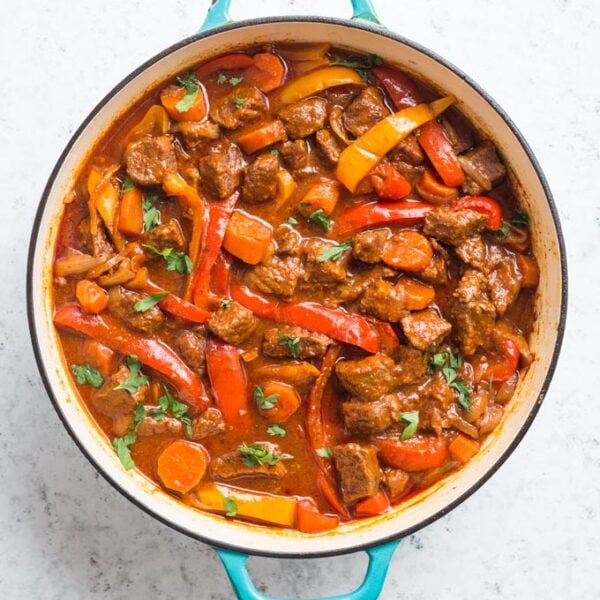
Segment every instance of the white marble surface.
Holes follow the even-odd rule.
[[[600,238],[599,142],[600,138],[600,4],[595,0],[421,0],[376,0],[381,18],[389,27],[438,51],[471,75],[501,103],[525,134],[544,168],[557,201],[568,246],[570,275],[569,323],[563,352],[550,393],[530,432],[506,464],[483,489],[448,516],[404,542],[395,555],[382,597],[410,599],[595,599],[600,597],[600,384],[597,342],[600,336],[598,313]],[[99,477],[73,444],[51,407],[36,371],[25,316],[25,263],[31,223],[44,183],[58,155],[76,127],[107,90],[147,58],[198,28],[208,0],[160,2],[7,0],[0,5],[0,271],[3,291],[0,313],[0,471],[3,481],[0,494],[0,598],[53,600],[145,598],[232,598],[232,592],[212,550],[167,528],[134,507]],[[312,561],[250,560],[251,570],[259,587],[273,594],[304,597],[345,592],[363,576],[364,555]],[[282,14],[348,15],[345,1],[264,0],[260,3],[234,1],[234,17]]]

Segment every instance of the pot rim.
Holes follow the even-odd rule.
[[[550,187],[539,163],[520,130],[496,101],[462,70],[435,52],[401,35],[387,29],[383,26],[364,21],[318,16],[278,16],[243,20],[230,23],[191,35],[159,52],[130,73],[109,91],[95,106],[70,138],[52,170],[43,191],[34,219],[28,251],[26,282],[27,317],[36,362],[46,391],[63,425],[79,449],[100,475],[115,489],[136,506],[160,522],[179,532],[204,543],[224,549],[259,556],[278,558],[315,558],[342,555],[366,550],[410,535],[443,517],[461,504],[482,486],[505,462],[513,452],[529,429],[538,412],[547,392],[555,371],[563,340],[566,323],[568,292],[567,263],[565,245],[558,213]],[[61,167],[76,141],[96,115],[110,99],[136,77],[170,54],[192,43],[219,33],[259,25],[291,22],[332,24],[377,34],[408,46],[441,64],[463,80],[479,94],[503,120],[524,150],[541,184],[549,207],[556,232],[561,270],[561,293],[558,328],[552,357],[537,399],[525,420],[504,452],[479,479],[458,497],[430,516],[403,530],[371,542],[362,543],[336,550],[309,552],[274,552],[258,551],[221,540],[208,539],[166,518],[132,496],[113,479],[109,471],[103,469],[79,439],[75,430],[67,420],[53,391],[42,356],[33,309],[33,265],[43,212],[47,204],[49,195]]]

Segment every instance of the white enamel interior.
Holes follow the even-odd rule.
[[[559,330],[562,291],[560,252],[558,236],[543,186],[525,150],[504,120],[478,92],[450,69],[422,52],[391,38],[338,23],[285,21],[252,24],[199,39],[168,54],[135,77],[110,98],[91,120],[75,141],[57,173],[41,217],[40,230],[34,253],[31,274],[34,324],[47,377],[60,411],[74,435],[99,468],[129,496],[161,519],[186,532],[217,544],[223,544],[251,552],[277,555],[334,553],[348,551],[413,529],[442,511],[475,486],[502,458],[525,425],[541,394],[541,389],[549,369]],[[538,319],[530,342],[537,358],[520,385],[502,427],[488,439],[481,453],[462,470],[427,492],[381,517],[344,526],[333,534],[306,536],[294,531],[280,531],[227,521],[186,507],[161,491],[152,483],[137,473],[124,471],[106,439],[91,422],[80,402],[62,362],[59,344],[52,322],[53,307],[50,294],[53,251],[63,200],[82,161],[96,140],[122,111],[156,83],[189,66],[235,47],[275,41],[318,42],[326,41],[367,53],[373,53],[435,84],[440,90],[456,95],[461,109],[484,133],[495,140],[508,163],[521,193],[521,199],[534,224],[533,239],[535,252],[542,268],[537,307]]]

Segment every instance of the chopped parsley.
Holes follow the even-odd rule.
[[[144,212],[143,221],[144,225],[144,229],[147,233],[152,231],[160,224],[160,212],[155,205],[157,199],[157,195],[150,195],[143,199],[142,204]]]
[[[244,80],[243,76],[236,77],[234,76],[228,77],[224,72],[218,72],[216,80],[218,85],[223,85],[227,83],[233,87],[237,86],[240,83]]]
[[[167,387],[163,385],[164,394],[158,399],[159,409],[152,412],[151,417],[158,421],[159,421],[165,418],[168,412],[170,412],[172,416],[182,422],[186,427],[187,436],[191,437],[193,433],[191,419],[187,414],[189,407],[184,403],[176,399],[169,391]]]
[[[147,384],[149,380],[147,376],[141,373],[142,364],[136,356],[129,355],[126,360],[129,371],[129,374],[125,381],[114,388],[116,390],[123,389],[133,395],[140,387]]]
[[[366,82],[368,78],[367,71],[375,66],[381,65],[383,61],[380,57],[374,54],[371,54],[361,59],[355,60],[348,60],[337,56],[333,56],[329,64],[333,66],[337,65],[356,69],[361,78]]]
[[[147,311],[169,295],[169,291],[162,291],[151,294],[140,300],[135,303],[133,307],[136,312],[142,313]]]
[[[124,193],[130,191],[135,188],[133,182],[129,176],[127,176],[123,181],[121,189],[121,193]]]
[[[220,307],[226,309],[230,308],[231,304],[231,300],[225,299],[224,299],[220,301]]]
[[[327,217],[322,209],[317,209],[308,216],[308,220],[322,227],[325,231],[329,231],[331,227],[331,220]]]
[[[71,369],[76,380],[79,385],[89,385],[95,388],[99,388],[103,384],[104,380],[100,372],[89,364],[85,363],[86,364],[72,364]]]
[[[510,233],[511,229],[511,226],[507,222],[503,222],[501,226],[495,233],[496,237],[497,237],[502,240],[507,238]]]
[[[144,244],[143,246],[158,255],[163,257],[167,265],[167,271],[176,271],[182,274],[190,274],[193,268],[193,263],[187,254],[181,251],[178,251],[173,248],[169,248],[159,249],[152,245]]]
[[[137,437],[135,431],[130,431],[122,437],[117,437],[112,440],[112,445],[121,463],[125,470],[130,470],[136,466],[131,456],[130,447],[136,441]]]
[[[236,517],[238,510],[238,506],[236,501],[231,497],[228,496],[224,498],[223,504],[223,508],[227,517]]]
[[[248,100],[247,98],[235,97],[234,98],[234,103],[237,109],[238,109],[242,108],[247,101]]]
[[[185,88],[185,94],[177,103],[175,107],[177,111],[182,113],[191,109],[195,102],[200,91],[200,85],[195,73],[191,72],[182,78],[178,78],[178,82],[181,87]]]
[[[516,211],[510,220],[511,224],[518,226],[518,225],[529,227],[529,218],[528,214],[523,211]]]
[[[271,409],[275,407],[279,398],[279,394],[271,394],[265,397],[264,389],[260,386],[256,385],[254,391],[254,398],[256,402],[259,409],[263,410],[267,410]]]
[[[135,409],[134,414],[134,418],[131,424],[131,429],[136,430],[139,425],[147,415],[146,410],[144,405],[140,403],[137,403]]]
[[[279,345],[287,347],[292,357],[298,359],[300,355],[300,338],[296,337],[292,337],[287,335],[280,335],[279,340]]]
[[[248,445],[243,443],[238,448],[241,458],[243,464],[250,467],[263,466],[274,466],[281,460],[286,460],[293,459],[293,456],[289,454],[276,454],[259,444]]]
[[[278,437],[285,437],[287,432],[284,428],[278,425],[275,424],[270,426],[267,429],[267,434],[271,436]]]
[[[278,156],[280,153],[281,152],[277,149],[275,148],[270,150],[270,154],[274,156]]]
[[[291,216],[287,218],[287,224],[292,225],[296,225],[298,224],[298,220],[295,217]]]
[[[339,261],[344,255],[348,251],[352,248],[352,241],[346,241],[340,244],[332,246],[320,253],[317,257],[317,262],[335,261]]]
[[[400,418],[406,425],[402,433],[401,438],[402,440],[406,440],[412,437],[416,433],[419,423],[419,411],[412,411],[410,412],[405,412],[400,415]]]
[[[323,458],[329,459],[333,457],[333,452],[328,448],[318,448],[316,451],[317,455]]]
[[[457,402],[466,410],[471,409],[471,389],[462,378],[458,377],[457,369],[461,368],[463,360],[459,352],[455,354],[451,351],[434,353],[429,356],[430,372],[437,368],[441,367],[444,377],[450,388],[454,390],[458,395]]]

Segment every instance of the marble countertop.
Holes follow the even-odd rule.
[[[530,432],[500,471],[476,494],[449,515],[407,539],[397,551],[381,598],[416,600],[458,598],[462,600],[554,598],[597,599],[600,595],[600,370],[596,343],[599,338],[600,180],[598,176],[600,153],[600,4],[594,0],[567,0],[482,2],[478,0],[404,2],[375,0],[380,17],[389,27],[433,49],[467,72],[501,103],[525,135],[542,164],[558,204],[568,248],[570,276],[569,320],[563,351],[550,392]],[[234,597],[213,550],[165,527],[135,507],[100,478],[68,436],[49,403],[34,362],[25,315],[25,264],[31,225],[43,186],[58,156],[74,130],[107,90],[150,56],[197,29],[207,7],[207,0],[178,0],[170,2],[56,2],[52,1],[5,2],[0,9],[0,71],[3,83],[0,98],[0,246],[3,305],[0,315],[0,470],[3,480],[0,495],[0,598],[56,600],[193,597],[220,600]],[[313,597],[347,591],[361,580],[367,557],[360,555],[316,560],[250,559],[250,568],[258,587],[274,595]],[[234,18],[279,14],[349,15],[345,1],[264,0],[260,3],[234,2]]]

